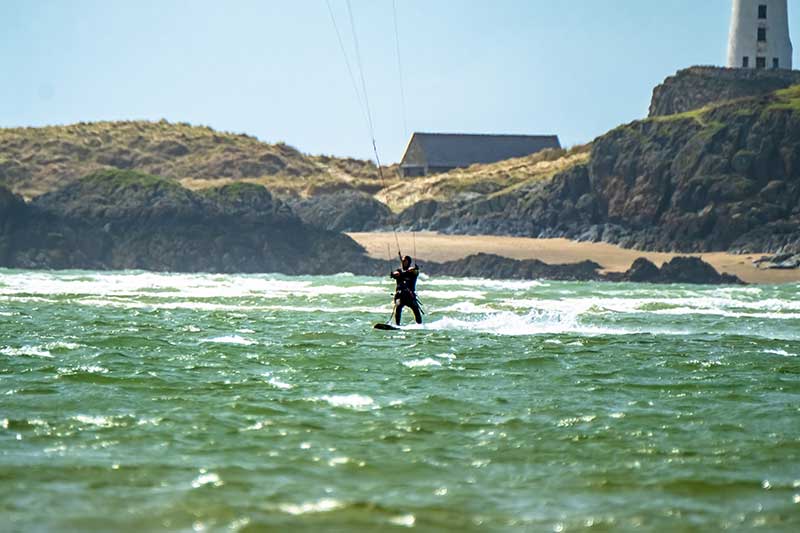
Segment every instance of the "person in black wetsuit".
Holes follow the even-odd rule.
[[[395,320],[398,327],[401,322],[401,316],[403,308],[407,305],[413,311],[416,323],[421,325],[422,321],[421,311],[416,294],[416,284],[419,273],[419,268],[415,263],[412,269],[412,258],[409,256],[404,256],[401,262],[401,268],[391,273],[391,277],[396,281],[396,290],[394,298],[395,308]]]

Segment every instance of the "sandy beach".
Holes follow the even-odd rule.
[[[694,255],[713,265],[718,271],[737,275],[747,283],[770,284],[800,282],[800,270],[760,270],[752,263],[763,254],[737,255],[725,253],[683,254],[648,252],[620,248],[614,245],[603,243],[576,242],[565,239],[541,239],[517,237],[447,235],[429,232],[413,233],[397,233],[402,253],[413,255],[415,247],[418,260],[439,262],[459,259],[477,253],[489,253],[516,259],[537,259],[550,264],[572,263],[590,259],[602,265],[605,271],[618,272],[627,270],[636,258],[645,257],[659,266],[677,255]],[[385,259],[396,253],[395,235],[391,233],[348,233],[351,237],[365,248],[371,257]]]

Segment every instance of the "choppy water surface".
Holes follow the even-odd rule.
[[[3,530],[295,530],[356,531],[412,528],[439,531],[706,530],[764,528],[771,531],[800,531],[800,297],[797,286],[736,288],[432,279],[419,282],[428,313],[426,327],[391,333],[372,331],[371,323],[385,320],[391,312],[389,280],[344,276],[316,277],[189,275],[77,272],[47,273],[0,270],[0,513]]]

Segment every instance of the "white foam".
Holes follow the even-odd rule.
[[[109,369],[96,365],[79,365],[79,366],[63,368],[58,368],[56,372],[60,375],[73,375],[85,373],[94,374],[105,374],[109,372]]]
[[[293,385],[282,381],[274,377],[272,377],[267,380],[267,383],[275,388],[282,390],[290,390],[294,388]]]
[[[0,353],[10,356],[28,356],[48,358],[54,358],[50,351],[41,346],[24,346],[19,348],[7,347],[0,349]]]
[[[309,502],[298,504],[285,503],[278,506],[281,511],[293,515],[299,515],[311,513],[319,513],[332,511],[344,507],[343,503],[337,500],[328,498],[324,498],[314,502]]]
[[[458,303],[442,308],[431,309],[433,310],[431,311],[439,314],[446,313],[475,314],[484,314],[496,311],[496,309],[488,305],[480,305],[467,301]]]
[[[191,486],[194,488],[199,488],[206,485],[210,485],[216,487],[224,485],[224,483],[221,479],[218,474],[211,472],[202,472],[202,470],[200,475],[192,481]]]
[[[244,345],[246,346],[256,344],[257,342],[253,340],[242,337],[238,335],[225,335],[204,340],[201,342],[208,343],[232,344],[237,345]]]
[[[425,358],[416,360],[406,361],[401,364],[409,368],[416,368],[434,366],[441,366],[441,362],[431,358]]]
[[[82,424],[89,425],[99,427],[111,427],[115,425],[111,417],[99,416],[77,415],[72,418]]]
[[[514,336],[549,334],[578,333],[589,335],[621,335],[637,333],[623,328],[609,328],[585,325],[579,323],[577,314],[535,310],[523,316],[512,312],[499,312],[472,319],[463,319],[447,317],[425,325],[423,329],[436,330],[467,330],[475,332]]]
[[[74,350],[79,348],[83,345],[77,343],[58,341],[56,342],[48,343],[45,347],[49,350],[56,350],[60,349],[67,350]]]
[[[371,408],[377,408],[373,399],[368,396],[356,394],[350,394],[348,395],[330,395],[323,396],[318,399],[326,402],[335,407],[341,407],[359,410]]]
[[[419,290],[418,292],[420,299],[429,299],[450,300],[459,299],[457,300],[474,299],[485,299],[485,292],[465,290],[442,291],[432,290]]]
[[[407,514],[405,515],[400,515],[392,517],[389,520],[390,523],[397,526],[410,528],[414,526],[416,521],[415,516],[411,514]]]
[[[290,280],[271,275],[222,275],[200,274],[170,274],[143,272],[88,273],[76,275],[66,275],[62,273],[39,272],[10,273],[4,276],[5,286],[0,287],[0,295],[16,295],[23,294],[29,297],[40,295],[111,296],[125,297],[144,296],[155,299],[196,298],[230,298],[235,297],[282,298],[289,296],[300,296],[372,294],[383,292],[381,286],[355,285],[326,285],[304,280]]]
[[[453,279],[444,278],[444,279],[425,280],[425,286],[448,287],[476,287],[497,290],[504,290],[525,291],[533,288],[546,287],[551,284],[537,280],[494,280],[479,278],[465,278]]]
[[[785,350],[781,349],[766,349],[763,353],[783,356],[786,357],[797,357],[797,355],[795,354],[790,353]]]

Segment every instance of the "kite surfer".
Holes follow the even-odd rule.
[[[403,308],[407,306],[412,310],[417,324],[422,324],[422,312],[420,308],[420,304],[416,294],[416,284],[419,274],[419,268],[414,261],[412,268],[412,259],[409,255],[401,258],[401,268],[391,273],[391,277],[396,281],[396,288],[394,299],[395,313],[394,313],[396,325],[400,326],[402,312]]]

